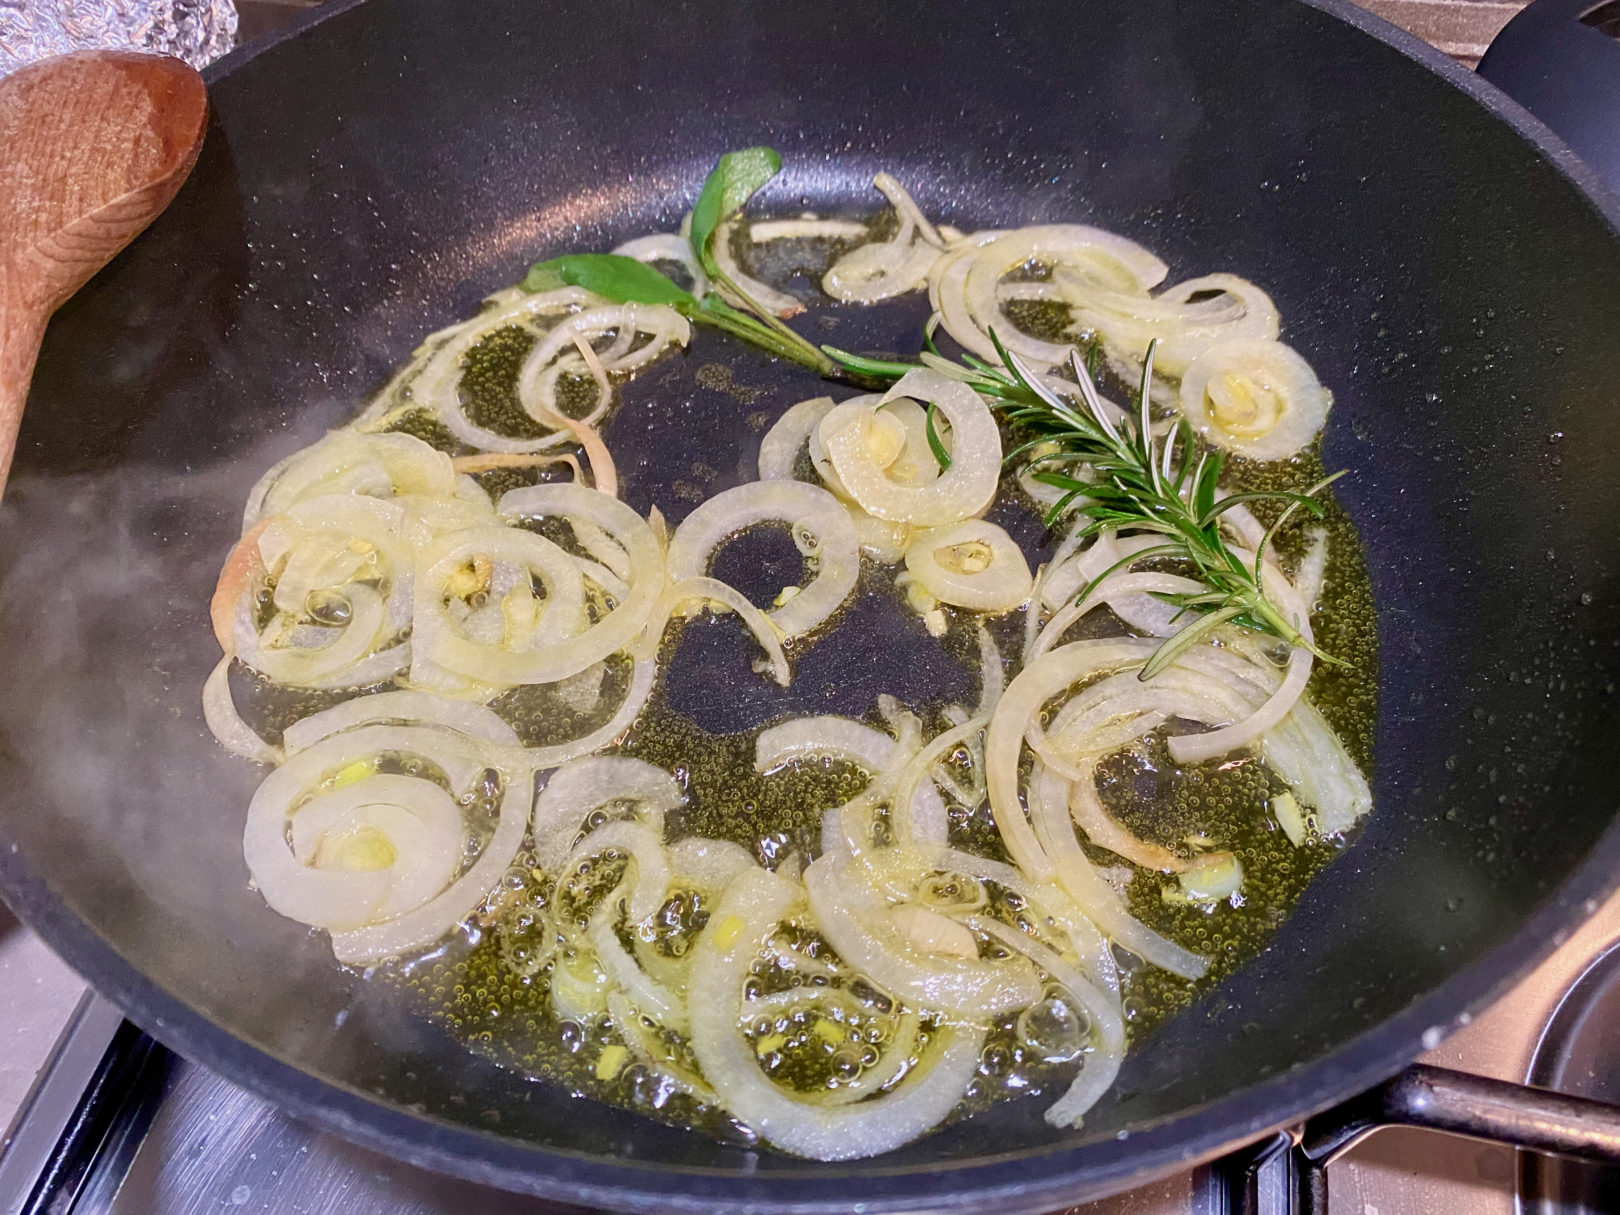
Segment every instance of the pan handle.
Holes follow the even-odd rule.
[[[1504,26],[1477,66],[1479,74],[1512,97],[1559,135],[1616,193],[1620,195],[1620,4],[1613,0],[1535,0]]]
[[[1298,1144],[1307,1159],[1322,1168],[1380,1126],[1403,1125],[1435,1130],[1599,1163],[1620,1164],[1620,1106],[1431,1066],[1418,1064],[1410,1067],[1382,1085],[1308,1121]]]

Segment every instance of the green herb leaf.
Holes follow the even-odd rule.
[[[1207,612],[1169,637],[1156,649],[1140,672],[1139,679],[1148,680],[1170,665],[1182,653],[1211,633],[1221,625],[1242,615],[1246,609],[1242,604],[1230,604],[1224,607]]]
[[[778,153],[767,147],[753,147],[724,154],[706,180],[693,209],[690,236],[691,244],[706,272],[716,276],[717,270],[711,251],[712,239],[716,228],[740,212],[752,196],[780,172],[782,162]]]
[[[684,309],[696,306],[695,298],[653,267],[629,257],[612,254],[581,253],[569,255],[534,264],[521,284],[525,291],[536,293],[565,286],[577,286],[617,303],[662,304]]]
[[[880,374],[895,379],[916,368],[914,364],[881,360],[853,354],[829,345],[822,345],[821,350],[840,366],[864,374]]]
[[[928,402],[925,415],[925,435],[931,451],[942,472],[950,468],[952,461],[937,432],[935,423],[936,407],[933,402]]]

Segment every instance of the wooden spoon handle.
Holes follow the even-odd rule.
[[[200,77],[187,64],[173,58],[91,50],[42,61],[0,80],[0,142],[7,164],[0,178],[0,493],[4,487],[38,349],[50,315],[168,206],[195,162],[206,123],[206,93]]]
[[[0,493],[2,493],[11,462],[33,371],[44,330],[43,322],[35,320],[31,311],[13,307],[7,302],[0,302]]]

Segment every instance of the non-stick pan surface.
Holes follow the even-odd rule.
[[[1620,777],[1614,680],[1620,644],[1620,412],[1615,411],[1620,275],[1615,210],[1583,192],[1578,171],[1523,115],[1406,38],[1347,25],[1350,9],[1280,0],[1099,0],[944,7],[908,0],[792,4],[372,0],[223,66],[210,85],[216,116],[194,178],[160,222],[62,312],[48,335],[0,523],[0,881],[19,914],[157,1037],[324,1126],[417,1162],[515,1188],[646,1210],[1035,1210],[1104,1192],[1319,1108],[1391,1072],[1556,941],[1610,885],[1620,840],[1610,829]],[[245,884],[239,833],[256,772],[215,748],[201,722],[198,691],[217,654],[202,610],[250,484],[269,463],[342,420],[424,333],[468,312],[537,257],[674,226],[718,152],[761,141],[781,148],[789,169],[764,206],[870,210],[873,170],[895,171],[931,212],[961,226],[1087,220],[1141,239],[1183,275],[1228,268],[1262,283],[1336,398],[1325,449],[1367,544],[1384,655],[1374,817],[1359,842],[1315,884],[1267,952],[1133,1054],[1115,1092],[1073,1133],[1047,1128],[1038,1101],[1011,1103],[884,1158],[823,1166],[695,1137],[522,1080],[451,1043],[383,987],[340,973],[323,941],[269,912]],[[618,424],[634,504],[645,509],[657,479],[702,464],[711,490],[741,478],[752,453],[730,401],[673,370],[632,387],[639,438]],[[918,316],[903,309],[876,317],[866,345],[908,349]],[[816,391],[811,379],[762,367],[755,382],[777,406]],[[876,690],[851,668],[841,708]]]

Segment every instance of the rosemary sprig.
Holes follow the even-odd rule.
[[[1342,473],[1329,477],[1303,491],[1254,491],[1216,498],[1224,454],[1201,443],[1184,418],[1178,417],[1162,440],[1154,435],[1150,409],[1155,340],[1146,354],[1135,415],[1116,419],[1102,402],[1093,379],[1094,346],[1087,361],[1072,351],[1070,361],[1078,402],[1068,401],[991,333],[1001,367],[967,354],[959,364],[942,357],[932,341],[938,318],[930,320],[920,363],[970,385],[1026,437],[1006,458],[1009,462],[1031,453],[1035,479],[1065,491],[1046,516],[1049,527],[1073,507],[1082,507],[1089,517],[1081,534],[1094,535],[1110,528],[1159,533],[1164,543],[1127,558],[1123,564],[1154,556],[1191,563],[1206,593],[1162,596],[1196,618],[1163,642],[1143,669],[1142,678],[1150,678],[1224,622],[1276,636],[1324,660],[1344,665],[1309,641],[1262,591],[1263,555],[1280,526],[1298,509],[1320,517],[1324,509],[1315,496]],[[1258,501],[1286,504],[1250,563],[1230,547],[1221,531],[1221,515],[1235,505]],[[877,379],[894,380],[915,366],[868,359],[824,346],[825,352],[847,370]]]

